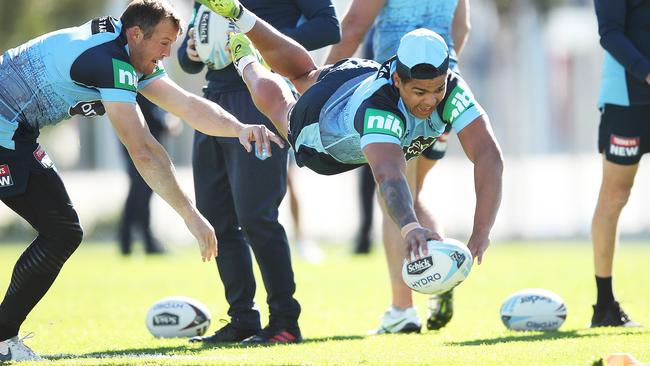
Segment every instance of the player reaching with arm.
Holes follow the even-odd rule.
[[[449,67],[453,72],[460,73],[458,66],[458,57],[464,47],[469,31],[469,0],[423,0],[415,2],[410,0],[354,0],[342,21],[342,42],[332,47],[326,63],[333,63],[343,58],[351,57],[372,25],[374,29],[368,42],[372,45],[373,60],[382,62],[395,55],[401,37],[408,32],[421,27],[436,31],[445,41],[449,50]],[[381,324],[373,333],[401,333],[420,332],[421,323],[413,302],[412,290],[404,283],[401,275],[403,258],[401,238],[399,228],[395,226],[387,212],[385,205],[381,205],[383,216],[382,237],[390,276],[391,294],[391,305],[382,317]],[[426,202],[422,194],[424,181],[428,173],[445,155],[451,125],[447,124],[443,134],[439,137],[416,158],[409,161],[406,170],[406,175],[414,200],[414,207],[419,223],[444,237],[443,227],[429,209],[431,202]],[[431,295],[428,302],[429,314],[426,328],[434,330],[444,327],[453,317],[453,290],[444,293]]]
[[[273,121],[281,135],[291,143],[295,150],[298,165],[308,167],[318,173],[329,175],[353,169],[367,162],[371,167],[389,214],[401,230],[407,254],[419,255],[419,250],[426,252],[426,240],[440,238],[430,230],[422,227],[417,220],[405,175],[406,160],[417,156],[443,132],[446,124],[451,124],[456,130],[464,150],[473,163],[477,198],[473,230],[468,245],[479,265],[489,244],[489,234],[495,219],[501,197],[502,156],[487,117],[460,76],[448,70],[449,56],[444,40],[432,31],[420,28],[402,37],[396,57],[382,64],[360,59],[341,60],[332,66],[317,68],[310,56],[303,48],[274,29],[243,7],[235,0],[200,0],[218,14],[232,19],[244,34],[231,34],[230,46],[234,62],[252,94],[256,105]],[[253,55],[253,43],[272,69],[290,79],[302,95],[297,102],[280,77],[266,70]]]
[[[49,289],[66,261],[81,243],[83,232],[79,219],[63,183],[46,152],[37,142],[40,127],[54,124],[78,114],[90,117],[107,114],[118,136],[127,149],[141,175],[150,186],[177,211],[197,241],[204,261],[217,255],[217,242],[213,229],[179,186],[172,164],[164,149],[151,135],[136,102],[136,93],[141,92],[150,100],[187,121],[193,127],[210,134],[238,137],[243,146],[250,151],[252,140],[264,142],[258,147],[269,149],[271,139],[281,144],[280,140],[263,126],[245,126],[214,103],[207,102],[183,90],[166,76],[160,61],[169,55],[171,46],[181,31],[179,18],[171,7],[161,0],[135,0],[130,3],[119,20],[109,17],[98,18],[78,27],[64,29],[47,34],[6,52],[0,59],[0,200],[36,228],[38,235],[16,263],[9,287],[0,306],[0,361],[40,360],[38,356],[18,338],[19,329],[29,313]]]

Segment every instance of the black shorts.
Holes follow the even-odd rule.
[[[604,153],[607,161],[622,165],[630,165],[637,164],[640,160],[642,155],[650,151],[650,106],[620,106],[606,103],[602,110],[599,128],[598,148],[600,153]]]
[[[302,129],[307,126],[319,122],[321,110],[333,94],[345,83],[354,78],[377,70],[377,64],[372,61],[357,59],[352,60],[344,59],[329,67],[322,70],[316,82],[302,95],[289,113],[289,132],[288,137],[290,144],[294,147],[296,163],[301,167],[306,166],[318,174],[329,175],[337,174],[357,168],[365,164],[345,164],[341,163],[329,155],[321,153],[313,149],[303,146],[295,151],[295,143]]]
[[[23,194],[26,190],[30,174],[35,171],[48,173],[57,174],[53,163],[43,148],[37,142],[34,141],[30,142],[16,142],[16,150],[11,150],[0,146],[0,199],[11,197]]]

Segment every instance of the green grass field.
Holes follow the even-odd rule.
[[[53,365],[184,365],[199,364],[354,365],[365,364],[416,365],[590,365],[595,359],[614,352],[629,352],[644,362],[650,362],[650,332],[646,329],[587,328],[595,295],[590,246],[586,243],[494,243],[481,266],[475,266],[470,276],[456,291],[454,319],[441,331],[412,335],[366,336],[367,331],[378,325],[379,318],[389,303],[389,291],[383,252],[379,250],[369,257],[355,257],[348,255],[349,246],[328,246],[326,261],[320,265],[310,265],[296,257],[294,267],[298,289],[297,296],[302,305],[301,326],[306,341],[297,345],[243,348],[238,346],[204,348],[187,343],[185,339],[154,339],[143,324],[149,305],[161,298],[172,295],[192,296],[208,305],[214,318],[209,333],[220,327],[219,319],[226,317],[227,308],[214,263],[202,263],[195,248],[177,248],[173,255],[155,258],[136,255],[131,258],[120,258],[114,246],[84,243],[64,268],[56,283],[23,326],[22,333],[34,332],[36,336],[27,343]],[[515,332],[506,330],[499,319],[499,308],[502,301],[512,292],[529,287],[544,287],[564,297],[568,310],[567,320],[558,332]],[[615,272],[615,293],[633,319],[643,324],[650,325],[650,280],[645,265],[650,257],[650,245],[624,244],[617,253]],[[0,245],[0,288],[6,289],[13,264],[23,249],[23,245]],[[265,293],[259,280],[257,299],[266,320]],[[422,319],[426,316],[426,295],[415,295]]]

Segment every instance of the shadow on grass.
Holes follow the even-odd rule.
[[[207,344],[188,344],[186,345],[172,346],[150,347],[130,348],[115,350],[111,350],[81,354],[69,354],[45,355],[46,359],[51,360],[76,359],[85,359],[133,357],[179,356],[190,355],[194,352],[201,350],[216,349],[241,349],[261,347],[280,346],[284,346],[287,344],[270,344],[248,345],[243,345],[235,343]],[[331,337],[310,338],[303,340],[301,344],[306,344],[320,342],[354,340],[367,338],[363,336],[333,336]]]
[[[49,360],[72,359],[85,359],[108,358],[131,357],[154,356],[170,356],[186,354],[189,351],[197,348],[189,346],[162,346],[160,347],[151,347],[131,348],[116,350],[109,350],[98,352],[93,352],[82,354],[70,354],[48,355],[44,356]]]
[[[459,342],[445,342],[446,345],[455,346],[464,346],[491,345],[508,342],[526,342],[533,341],[554,340],[568,338],[576,339],[579,338],[589,338],[616,335],[632,335],[645,334],[650,332],[650,330],[644,329],[633,330],[628,328],[603,328],[597,329],[588,328],[566,331],[534,331],[509,334],[499,337],[479,339]]]
[[[309,343],[325,342],[332,341],[340,341],[357,340],[369,338],[367,336],[359,335],[351,335],[349,336],[330,336],[328,337],[310,338],[305,339],[301,342],[306,344]]]

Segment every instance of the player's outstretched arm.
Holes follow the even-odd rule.
[[[473,257],[477,258],[479,265],[482,261],[482,257],[490,242],[489,235],[496,218],[502,195],[502,184],[503,160],[500,148],[495,138],[487,116],[481,115],[458,133],[458,137],[465,152],[474,165],[474,171],[476,202],[473,229],[468,245]]]
[[[194,204],[182,190],[179,185],[172,162],[164,149],[150,133],[143,116],[136,104],[113,102],[104,102],[107,113],[115,131],[131,157],[138,171],[148,185],[168,203],[183,219],[189,230],[198,242],[203,261],[208,261],[217,255],[217,241],[213,228],[208,222],[198,211]]]
[[[408,258],[412,256],[419,258],[421,253],[427,255],[427,240],[441,240],[442,238],[437,234],[419,224],[413,205],[413,200],[406,176],[406,163],[402,149],[399,145],[390,143],[373,143],[367,145],[363,151],[371,168],[380,193],[388,213],[401,232],[405,245],[406,251],[405,256]]]
[[[241,143],[249,153],[252,148],[251,141],[260,141],[256,146],[260,154],[264,148],[270,156],[271,152],[271,141],[282,147],[285,145],[281,139],[263,125],[247,125],[240,122],[232,115],[216,104],[186,91],[179,86],[168,77],[163,77],[152,82],[140,92],[151,101],[159,106],[184,120],[192,127],[208,135],[227,137],[238,137]]]

